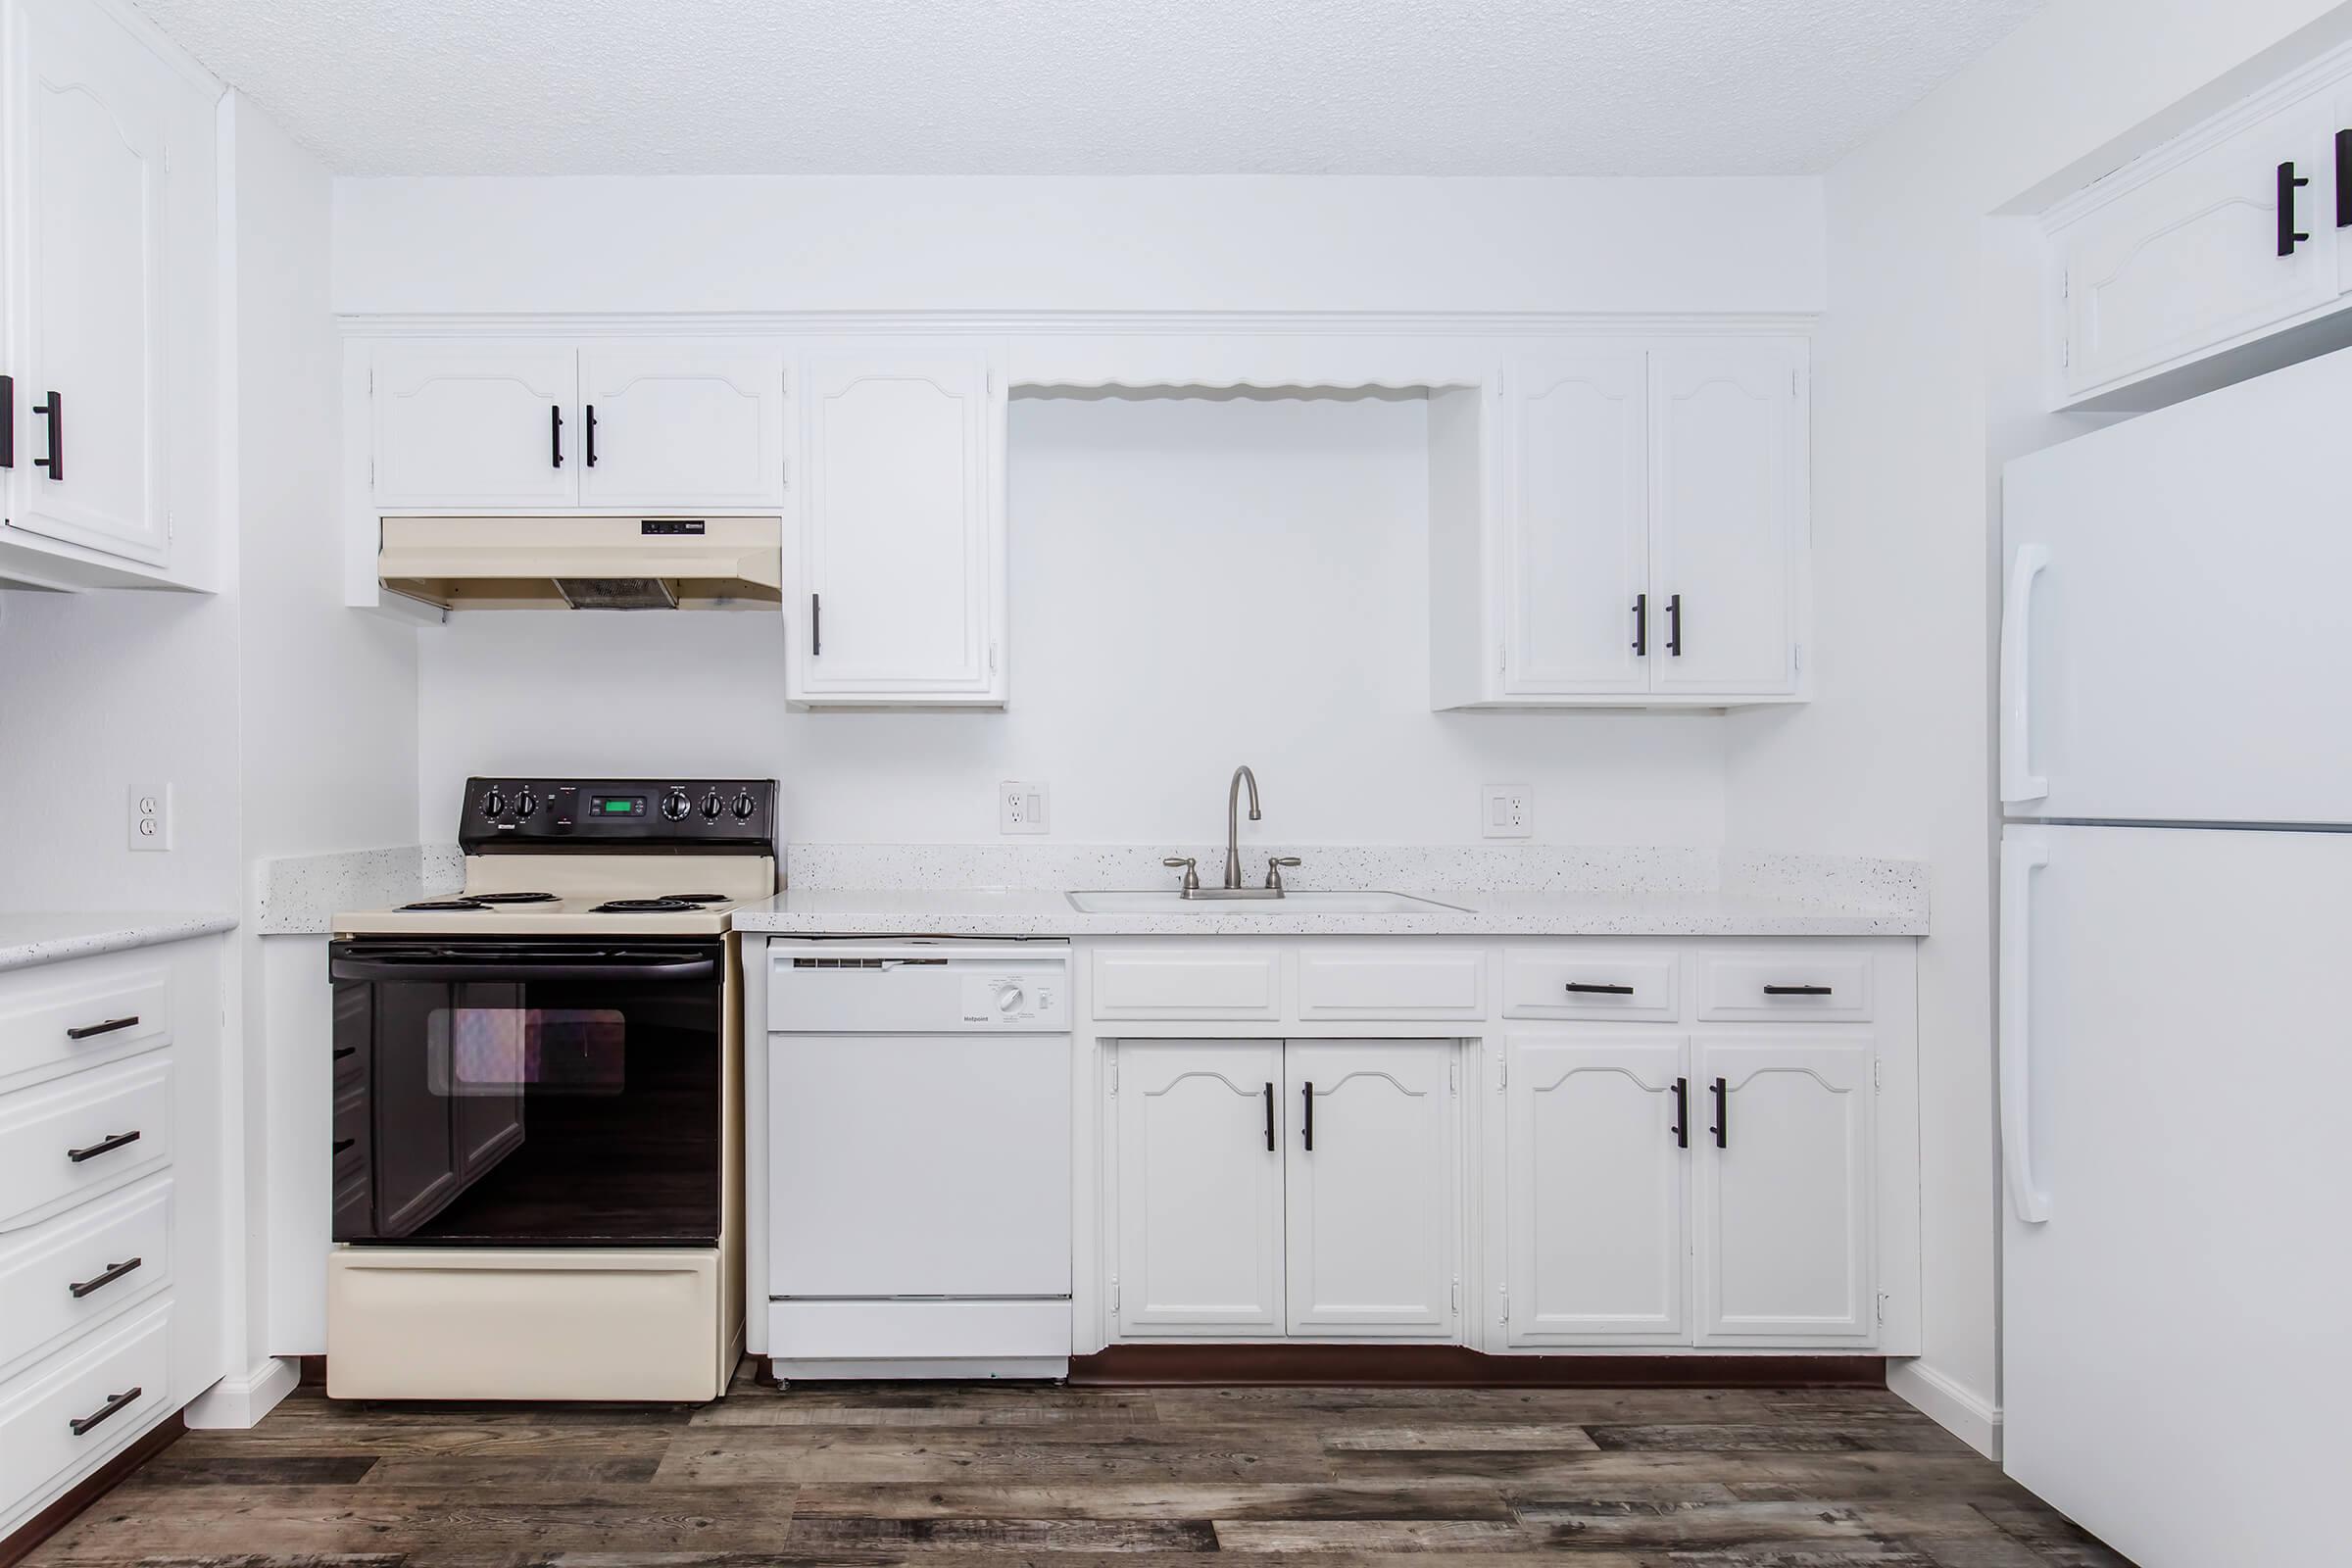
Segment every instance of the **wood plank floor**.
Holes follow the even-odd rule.
[[[135,1563],[407,1568],[411,1565],[833,1564],[1153,1564],[1214,1552],[1247,1554],[1253,1564],[1363,1565],[1545,1555],[1592,1568],[2130,1568],[1884,1389],[1726,1390],[1066,1389],[1032,1386],[808,1386],[781,1392],[742,1382],[728,1398],[699,1407],[472,1406],[334,1403],[306,1387],[251,1432],[191,1432],[31,1556],[35,1568]]]

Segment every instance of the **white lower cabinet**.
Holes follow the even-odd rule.
[[[1876,1336],[1874,1247],[1874,1049],[1870,1041],[1752,1036],[1700,1037],[1693,1049],[1693,1094],[1704,1130],[1691,1134],[1698,1159],[1696,1202],[1698,1343],[1869,1341]]]
[[[1630,1341],[1676,1343],[1688,1340],[1688,1040],[1679,1034],[1595,1031],[1512,1034],[1506,1042],[1505,1098],[1506,1326],[1511,1346],[1539,1346]]]
[[[1452,1339],[1456,1321],[1459,1192],[1452,1041],[1250,1041],[1150,1040],[1117,1043],[1114,1322],[1122,1337]]]

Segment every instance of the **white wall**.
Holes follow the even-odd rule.
[[[470,614],[422,633],[420,834],[446,841],[467,772],[624,770],[646,766],[781,778],[791,837],[806,842],[970,842],[996,838],[995,784],[1009,777],[1047,782],[1054,837],[1079,842],[1200,843],[1217,838],[1230,770],[1248,760],[1262,781],[1266,815],[1256,835],[1288,842],[1443,842],[1477,838],[1481,782],[1532,783],[1539,837],[1550,841],[1716,844],[1721,834],[1720,723],[1701,715],[1431,713],[1427,694],[1426,403],[1417,397],[1286,398],[1015,398],[1011,410],[1012,705],[1003,713],[789,713],[783,705],[780,617],[739,614]]]
[[[1815,311],[1821,299],[1822,236],[1819,182],[1811,177],[1675,179],[1178,176],[1115,178],[344,178],[335,182],[335,299],[341,313],[1030,310],[1045,311]]]
[[[2019,219],[1989,220],[2001,209],[2035,210],[2209,112],[2281,61],[2317,51],[2320,39],[2289,36],[2314,23],[2331,43],[2352,11],[2314,0],[2062,0],[1836,168],[1827,178],[1829,308],[1816,338],[1813,376],[1819,699],[1806,710],[1737,716],[1728,728],[1727,833],[1737,843],[1915,855],[1934,862],[1935,935],[1923,946],[1921,975],[1926,1355],[1897,1385],[1962,1423],[1988,1423],[1997,1402],[1997,1204],[1991,1053],[1990,883],[1994,837],[1989,734],[1998,464],[2086,426],[2039,413],[2038,255]]]

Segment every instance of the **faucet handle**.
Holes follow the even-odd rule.
[[[1285,867],[1297,867],[1301,863],[1298,857],[1269,857],[1264,887],[1278,893],[1285,889],[1281,871]]]
[[[1163,858],[1163,865],[1172,868],[1181,866],[1185,871],[1180,890],[1181,896],[1190,897],[1199,892],[1200,886],[1198,875],[1196,858],[1171,857]]]

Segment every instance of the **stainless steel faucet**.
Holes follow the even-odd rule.
[[[1238,850],[1238,809],[1241,787],[1246,780],[1249,786],[1250,802],[1249,818],[1253,821],[1262,819],[1257,784],[1251,769],[1246,764],[1236,768],[1229,789],[1226,856],[1222,886],[1227,889],[1241,889],[1243,885]]]

